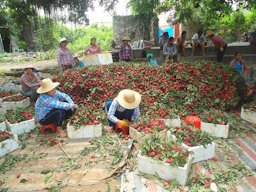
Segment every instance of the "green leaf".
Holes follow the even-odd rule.
[[[22,179],[21,178],[20,183],[25,183],[29,181],[26,179]]]

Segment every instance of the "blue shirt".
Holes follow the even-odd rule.
[[[178,54],[177,53],[176,45],[173,44],[171,47],[168,43],[166,43],[163,48],[163,55],[166,56],[170,54],[174,55]]]
[[[125,107],[124,109],[118,102],[117,99],[114,99],[111,105],[107,114],[107,118],[112,122],[116,123],[120,120],[116,117],[115,116],[115,112],[117,111],[121,112],[125,111]],[[136,107],[132,116],[132,120],[136,122],[139,120],[140,116],[140,111],[139,107]]]
[[[78,61],[77,64],[79,67],[84,67],[84,63],[82,61]]]
[[[75,105],[72,99],[66,94],[59,91],[55,91],[57,92],[52,96],[45,94],[40,94],[40,95],[36,102],[35,107],[35,116],[37,120],[40,120],[44,118],[49,112],[55,108],[58,108],[68,110],[72,109],[74,106]]]
[[[243,70],[242,60],[241,62],[240,60],[240,64],[237,60],[236,58],[234,61],[235,66],[235,70],[240,74],[242,74]]]

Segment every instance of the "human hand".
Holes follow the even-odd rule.
[[[220,50],[222,53],[224,51],[223,47],[221,47]]]
[[[123,120],[119,120],[118,123],[121,127],[122,126],[127,127],[128,125],[128,123],[127,122]]]
[[[70,109],[73,111],[78,108],[78,105],[77,104],[73,104],[72,108]]]

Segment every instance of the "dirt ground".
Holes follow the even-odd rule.
[[[15,63],[7,63],[9,64],[4,63],[0,63],[0,71],[10,71],[12,69],[22,69],[27,65],[33,64],[37,69],[49,68],[53,67],[57,67],[58,65],[57,60],[46,60],[44,61],[29,62]]]

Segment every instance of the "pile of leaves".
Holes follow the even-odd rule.
[[[181,142],[190,147],[202,145],[205,146],[208,144],[212,143],[213,139],[214,138],[207,133],[195,128],[191,126],[185,126],[183,127],[175,127],[170,130],[173,135],[175,135],[178,141]]]
[[[237,88],[239,77],[236,73],[227,66],[221,65],[211,62],[196,62],[192,63],[185,63],[166,65],[154,68],[149,65],[138,63],[125,64],[121,63],[117,64],[101,66],[93,66],[81,69],[72,69],[53,77],[53,80],[60,82],[59,90],[64,92],[70,95],[77,104],[87,105],[89,109],[92,109],[97,115],[104,114],[102,108],[107,100],[114,99],[121,90],[127,88],[137,91],[142,94],[141,111],[142,114],[153,118],[167,118],[173,111],[169,109],[175,110],[181,116],[201,114],[206,108],[219,110],[223,111],[233,109],[237,106],[240,98],[237,92]]]
[[[4,131],[0,131],[0,142],[1,142],[5,140],[13,137],[13,136],[10,132]]]
[[[27,97],[23,95],[15,95],[7,97],[6,97],[2,100],[5,101],[11,102],[16,101],[21,101],[26,99]]]
[[[30,120],[33,119],[34,113],[34,112],[33,108],[26,108],[24,109],[18,108],[14,110],[9,112],[8,114],[7,112],[7,120],[12,124],[18,123],[24,121]]]
[[[227,125],[230,117],[229,117],[227,113],[219,110],[207,110],[200,114],[200,117],[203,122],[216,124]]]
[[[142,155],[144,155],[150,157],[155,160],[170,164],[170,166],[177,167],[182,167],[187,163],[189,155],[189,152],[183,147],[175,142],[171,142],[168,140],[164,140],[159,137],[160,136],[156,134],[154,135],[148,136],[142,146],[141,151]]]
[[[142,119],[138,124],[134,124],[132,127],[138,131],[143,133],[146,134],[150,134],[152,133],[161,131],[165,129],[166,128],[165,123],[163,119],[152,119],[148,120],[147,118],[142,118]]]

